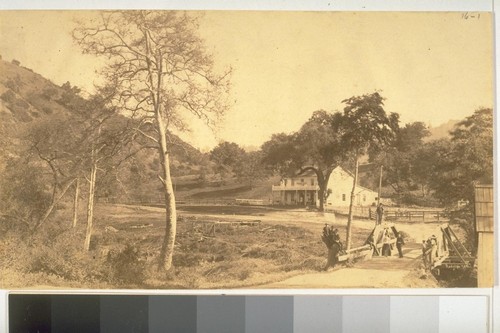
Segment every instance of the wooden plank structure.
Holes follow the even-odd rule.
[[[388,243],[393,249],[396,242],[397,231],[395,225],[392,223],[383,223],[383,224],[375,226],[365,242],[363,246],[358,247],[347,250],[342,254],[338,258],[338,262],[346,261],[350,259],[363,258],[370,258],[375,255],[376,256],[382,256],[383,238],[384,234],[387,230],[391,238]],[[395,251],[392,251],[392,254],[395,254]]]
[[[383,239],[385,233],[387,232],[391,239],[388,242],[392,249],[393,249],[397,240],[396,239],[398,233],[394,224],[385,222],[375,227],[370,234],[365,242],[365,245],[369,245],[373,248],[372,251],[372,255],[378,256],[382,256],[382,249],[384,244]]]
[[[454,231],[450,228],[449,224],[442,224],[440,228],[441,237],[437,238],[437,244],[435,249],[429,249],[425,252],[428,258],[424,258],[424,261],[430,264],[431,268],[438,270],[442,268],[449,269],[471,268],[475,260],[475,259],[458,238]]]
[[[494,209],[494,189],[492,185],[475,185],[475,216],[476,230],[478,234],[477,260],[478,282],[478,287],[487,287],[491,288],[494,284],[494,217],[493,213]]]
[[[342,262],[346,261],[350,259],[354,259],[364,257],[370,256],[372,252],[370,245],[363,245],[363,246],[350,249],[345,251],[345,253],[341,255],[339,255],[338,260],[338,262]]]

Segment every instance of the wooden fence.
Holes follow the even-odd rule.
[[[448,222],[449,219],[445,212],[441,210],[395,210],[386,208],[384,212],[384,221],[405,222]],[[375,220],[376,218],[376,208],[372,206],[362,207],[364,206],[353,206],[353,216],[359,218],[363,218]],[[327,207],[328,212],[329,210],[341,215],[348,215],[349,211],[349,207]]]
[[[449,218],[445,212],[440,210],[395,210],[386,210],[384,213],[384,219],[388,221],[411,222],[448,222]]]

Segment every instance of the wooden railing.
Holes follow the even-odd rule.
[[[383,215],[384,221],[407,222],[448,222],[449,218],[445,212],[440,210],[395,210],[386,208]],[[353,206],[353,216],[359,218],[376,219],[376,207],[370,206]],[[326,211],[331,211],[341,215],[348,215],[349,211],[349,207],[326,207]]]
[[[390,221],[409,222],[448,222],[449,220],[447,215],[444,211],[436,210],[408,210],[402,211],[385,210],[384,213],[384,220]],[[375,218],[375,214],[373,211],[373,218]]]

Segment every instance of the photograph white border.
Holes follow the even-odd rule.
[[[441,11],[467,11],[471,12],[484,11],[500,11],[500,4],[491,0],[449,0],[445,1],[425,0],[314,0],[307,1],[297,0],[226,0],[222,1],[210,0],[192,0],[188,2],[180,0],[171,1],[145,0],[140,2],[129,0],[89,0],[85,1],[67,0],[15,0],[0,2],[0,10],[70,10],[111,9],[121,8],[126,9],[168,9],[191,10],[268,10],[291,11]],[[125,294],[129,295],[144,294],[170,295],[174,294],[209,295],[261,295],[265,294],[274,295],[391,295],[467,296],[480,295],[488,296],[490,300],[490,332],[500,332],[500,293],[498,268],[500,263],[498,254],[499,236],[498,220],[496,217],[495,230],[496,236],[495,253],[496,263],[494,288],[454,289],[322,289],[268,290],[249,290],[245,289],[229,290],[35,290],[22,290],[26,293],[43,293],[52,294],[57,293],[86,294]],[[8,293],[13,292],[21,292],[21,290],[0,290],[0,323],[7,323],[7,309]],[[497,33],[500,29],[500,23],[494,19],[495,27],[495,64],[499,64],[500,40]],[[498,195],[498,167],[495,162],[495,191]],[[500,89],[496,83],[498,79],[498,71],[496,71],[495,79],[496,101],[500,95]],[[495,161],[498,154],[498,140],[495,134]],[[0,325],[0,333],[7,332],[7,325]],[[499,216],[498,204],[496,205],[495,217]],[[499,127],[497,120],[495,124],[497,134]]]

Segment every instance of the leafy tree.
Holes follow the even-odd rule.
[[[296,162],[297,156],[294,143],[296,134],[279,133],[271,135],[271,139],[262,144],[261,149],[263,154],[262,161],[266,168],[277,173],[282,176],[296,173],[298,167]]]
[[[162,171],[159,177],[162,184],[165,197],[166,224],[158,268],[167,270],[171,268],[176,234],[177,218],[175,198],[170,171],[171,145],[169,141],[169,129],[185,130],[187,126],[186,113],[193,115],[211,124],[225,111],[227,103],[226,94],[228,86],[229,71],[219,75],[214,72],[214,64],[211,56],[207,53],[203,41],[195,34],[198,27],[196,19],[190,14],[173,11],[115,11],[102,13],[99,20],[81,24],[74,32],[74,37],[85,53],[101,56],[108,60],[103,73],[108,85],[113,93],[115,105],[119,106],[125,113],[139,120],[136,130],[151,141],[157,148]],[[143,131],[142,125],[149,126],[149,131]]]
[[[390,146],[384,145],[382,146],[378,145],[370,149],[370,161],[375,163],[376,165],[384,167],[384,182],[389,185],[400,195],[404,192],[412,188],[418,183],[422,186],[423,194],[425,191],[426,183],[419,176],[419,169],[414,166],[415,161],[419,151],[424,144],[423,139],[429,135],[430,133],[426,125],[422,122],[415,122],[404,125],[406,126],[397,129],[395,133],[395,138]]]
[[[236,170],[235,174],[238,180],[246,182],[253,188],[255,181],[267,178],[271,175],[266,169],[262,163],[263,155],[264,154],[260,151],[247,152],[240,161],[240,164]]]
[[[269,173],[265,169],[262,164],[262,152],[258,151],[254,152],[247,152],[235,143],[226,142],[222,142],[210,151],[210,160],[215,162],[217,172],[221,175],[222,178],[229,176],[235,176],[240,181],[250,183],[250,186],[253,186],[254,181],[260,179],[267,177]]]
[[[323,110],[313,112],[312,117],[303,125],[299,131],[291,135],[283,134],[272,135],[272,139],[262,145],[263,159],[264,163],[274,167],[282,175],[286,175],[295,174],[299,169],[299,174],[311,169],[316,175],[318,183],[319,208],[320,212],[324,210],[324,202],[327,196],[327,186],[330,175],[334,168],[339,165],[345,154],[340,142],[340,128],[342,121],[342,115],[339,113],[329,113]]]
[[[245,150],[240,147],[235,143],[231,142],[224,142],[226,141],[220,143],[214,148],[210,151],[210,159],[216,163],[217,170],[221,175],[223,177],[228,174],[236,173],[241,166],[243,160],[246,154]]]
[[[346,248],[350,250],[351,242],[351,234],[353,214],[353,205],[355,197],[355,188],[357,184],[359,157],[366,153],[369,147],[389,145],[394,138],[399,125],[399,115],[395,113],[387,114],[383,107],[384,98],[378,92],[352,97],[342,101],[346,106],[344,107],[342,133],[342,147],[354,156],[355,164],[355,174],[351,194],[347,227]]]
[[[459,122],[451,132],[451,148],[446,155],[441,155],[439,166],[439,173],[436,174],[432,182],[436,197],[446,204],[451,205],[455,205],[458,200],[465,200],[471,203],[474,201],[474,185],[478,183],[493,184],[493,113],[492,109],[484,108],[475,111],[474,114]]]
[[[51,195],[47,188],[45,180],[41,175],[40,168],[40,164],[35,158],[31,158],[29,152],[25,152],[22,157],[10,158],[0,174],[0,219],[4,225],[3,230],[5,226],[20,228],[28,231],[32,231],[46,213],[51,201]],[[21,227],[18,223],[21,222]]]
[[[80,102],[82,100],[79,95],[81,91],[81,89],[76,86],[72,86],[70,82],[68,80],[67,82],[61,85],[61,87],[63,91],[59,100],[57,101],[61,104],[65,106],[69,106],[74,105],[74,104],[79,98]],[[56,94],[51,94],[47,96],[49,99]]]
[[[436,180],[441,178],[445,172],[447,174],[452,167],[453,161],[452,157],[453,145],[450,139],[445,138],[437,140],[434,140],[424,143],[417,148],[414,153],[410,162],[413,168],[412,174],[416,182],[420,184],[422,188],[435,189],[436,187]]]

